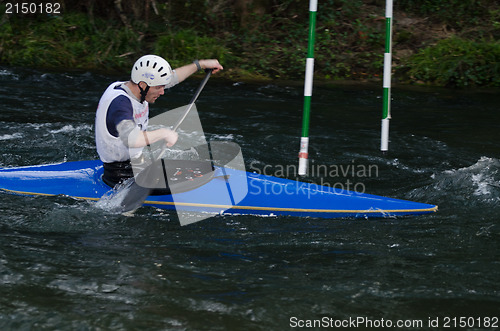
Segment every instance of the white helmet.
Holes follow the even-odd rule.
[[[143,81],[149,86],[153,86],[168,85],[172,78],[173,73],[172,69],[170,65],[166,60],[161,57],[154,55],[145,55],[138,59],[135,63],[132,69],[131,74],[131,79],[135,84],[139,84],[139,82]]]

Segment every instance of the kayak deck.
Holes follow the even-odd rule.
[[[143,204],[159,208],[193,212],[231,214],[247,214],[273,216],[283,215],[303,217],[337,218],[354,217],[358,218],[387,217],[425,214],[437,212],[437,206],[433,205],[337,189],[330,187],[225,168],[216,168],[214,176],[208,183],[190,191],[171,195],[149,196]],[[104,169],[100,160],[90,160],[44,165],[0,169],[0,190],[11,193],[27,195],[43,195],[47,196],[62,195],[80,199],[97,201],[111,189],[100,180]]]

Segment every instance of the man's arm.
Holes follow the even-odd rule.
[[[184,66],[175,69],[176,75],[177,73],[178,82],[181,82],[199,70],[195,63],[191,63]],[[198,61],[202,69],[213,69],[213,74],[224,69],[217,59],[203,59]]]
[[[170,129],[165,128],[161,128],[156,130],[150,131],[142,131],[133,121],[129,120],[125,120],[120,122],[117,126],[118,133],[120,138],[125,145],[130,148],[138,148],[147,146],[148,144],[152,144],[158,141],[162,140],[166,141],[167,147],[172,147],[176,142],[178,138],[178,134]]]

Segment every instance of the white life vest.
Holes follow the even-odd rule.
[[[125,145],[121,139],[110,134],[107,128],[106,122],[106,118],[109,106],[114,99],[121,95],[128,97],[132,104],[134,121],[141,130],[146,131],[149,117],[149,109],[147,100],[141,103],[130,96],[122,89],[116,89],[114,88],[127,82],[114,82],[106,89],[101,98],[96,112],[95,125],[95,136],[97,151],[101,160],[106,163],[125,161],[131,158],[138,157],[141,153],[143,148],[130,148]]]

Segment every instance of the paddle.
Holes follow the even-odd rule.
[[[131,178],[125,182],[121,189],[125,192],[125,195],[119,206],[113,206],[112,211],[119,213],[124,213],[132,211],[140,207],[148,196],[150,195],[153,189],[149,188],[148,187],[158,187],[155,185],[160,179],[152,174],[164,173],[164,182],[168,184],[167,178],[165,170],[165,165],[164,161],[161,157],[163,154],[163,150],[159,155],[158,159],[154,161],[151,165],[146,168],[137,175],[137,179]],[[210,77],[213,69],[206,69],[206,74],[195,93],[182,117],[178,121],[175,125],[172,130],[176,131],[185,119],[192,108]],[[137,182],[148,183],[147,187],[140,186]],[[163,171],[158,172],[160,165]],[[161,164],[157,161],[161,159]]]
[[[173,131],[177,131],[177,130],[181,124],[185,119],[195,103],[195,102],[201,93],[201,92],[206,84],[212,73],[213,69],[206,69],[206,75],[200,84],[200,85],[195,93],[195,94],[189,104],[184,114],[183,115],[172,129]]]

